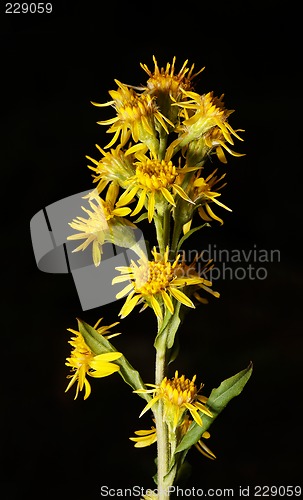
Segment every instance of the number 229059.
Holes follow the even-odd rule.
[[[8,14],[28,14],[26,13],[33,14],[42,14],[44,13],[49,14],[52,12],[53,8],[51,3],[50,2],[46,3],[41,2],[37,3],[32,2],[30,3],[6,3],[5,6],[5,13]]]

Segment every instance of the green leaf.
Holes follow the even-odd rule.
[[[178,329],[182,320],[180,316],[180,309],[181,303],[177,301],[173,300],[174,304],[174,312],[172,315],[167,309],[161,326],[161,327],[156,337],[154,344],[155,348],[157,349],[161,348],[164,341],[168,349],[173,348],[175,336]]]
[[[230,400],[239,395],[252,374],[253,365],[251,361],[248,367],[237,374],[223,381],[218,388],[213,389],[207,401],[207,405],[213,415],[213,418],[199,412],[199,413],[202,418],[203,423],[202,427],[194,422],[191,425],[188,431],[183,438],[176,449],[176,453],[189,449],[190,447],[198,442],[204,432],[208,429],[215,419],[222,411],[226,407]]]
[[[144,220],[148,218],[148,213],[146,212],[142,214],[134,221],[135,224],[139,223]]]
[[[85,341],[88,346],[95,355],[111,352],[118,352],[111,343],[92,327],[82,320],[78,319],[78,324],[79,330]],[[120,367],[119,373],[125,382],[133,388],[133,390],[146,389],[146,388],[140,376],[138,371],[135,370],[123,355],[114,362]],[[148,401],[152,398],[149,394],[141,393],[138,395]]]
[[[183,236],[180,240],[178,244],[177,251],[178,252],[185,240],[195,232],[199,230],[205,226],[208,227],[210,227],[210,224],[208,223],[204,223],[206,224],[201,225],[190,230],[184,235]]]

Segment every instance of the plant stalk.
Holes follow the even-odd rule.
[[[163,411],[164,413],[163,403],[160,399],[154,412],[157,436],[157,476],[158,496],[159,500],[168,500],[169,496],[168,485],[166,485],[165,477],[168,472],[169,461],[170,455],[167,424],[164,420]],[[156,367],[155,380],[156,386],[160,384],[164,377],[166,366],[166,346],[165,348],[166,338],[165,340],[157,350],[156,357]]]

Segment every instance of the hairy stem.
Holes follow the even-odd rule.
[[[165,500],[169,499],[168,487],[165,480],[168,470],[170,455],[168,435],[168,429],[163,414],[164,410],[163,403],[160,399],[154,412],[157,436],[157,476],[158,496],[159,500]],[[159,385],[163,379],[166,369],[166,338],[157,349],[156,358],[155,381],[156,385]]]

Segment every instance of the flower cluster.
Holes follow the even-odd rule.
[[[140,312],[149,309],[156,316],[158,328],[154,343],[156,351],[155,384],[144,384],[138,373],[109,342],[108,329],[117,324],[99,328],[99,322],[94,328],[80,324],[80,331],[69,330],[75,335],[70,342],[73,350],[66,363],[72,370],[67,390],[77,382],[76,395],[85,388],[85,400],[92,390],[86,376],[98,378],[118,372],[140,397],[145,398],[147,402],[140,416],[151,410],[155,425],[149,430],[138,430],[131,439],[137,448],[157,443],[158,491],[172,484],[185,458],[179,450],[185,450],[194,444],[202,454],[211,459],[216,457],[203,441],[211,436],[207,430],[214,415],[208,398],[200,393],[204,385],[196,386],[196,375],[191,379],[179,375],[177,369],[172,379],[167,376],[168,364],[176,359],[176,333],[182,320],[180,312],[195,308],[198,303],[208,303],[204,295],[218,297],[206,275],[213,263],[207,262],[203,273],[196,270],[196,262],[187,262],[180,249],[192,233],[213,222],[224,223],[219,210],[232,211],[221,199],[221,192],[225,185],[226,172],[220,170],[227,162],[226,152],[235,157],[244,155],[233,150],[234,139],[243,140],[239,134],[242,130],[233,128],[228,119],[233,112],[225,107],[222,94],[219,98],[212,92],[200,94],[195,91],[194,80],[204,69],[197,71],[185,61],[178,72],[175,67],[176,59],[160,68],[154,56],[154,69],[150,70],[145,63],[140,65],[148,77],[145,85],[136,87],[115,80],[116,88],[109,91],[110,99],[104,103],[91,102],[99,108],[112,107],[114,117],[99,122],[112,137],[105,147],[96,146],[101,155],[98,159],[87,156],[95,187],[87,197],[90,208],[82,207],[88,217],[78,216],[70,222],[70,227],[78,232],[69,236],[68,240],[84,240],[73,251],[85,251],[91,244],[94,266],[100,266],[104,244],[109,242],[121,247],[134,249],[138,258],[125,266],[116,267],[117,274],[112,281],[112,285],[122,284],[123,288],[116,295],[116,300],[125,299],[119,313],[121,320],[132,313],[137,305],[141,305]],[[148,242],[146,254],[137,243],[133,232],[143,220],[155,231],[156,243]],[[208,170],[208,160],[213,156],[220,166]],[[238,394],[237,389],[228,393],[228,399]],[[156,494],[144,498],[159,498]]]
[[[135,225],[132,218],[141,213],[139,220],[145,219],[155,224],[160,252],[150,254],[151,259],[147,262],[142,258],[127,268],[117,269],[123,274],[113,282],[129,281],[128,286],[116,298],[129,294],[120,314],[122,318],[130,313],[136,304],[143,302],[143,309],[150,305],[159,319],[163,316],[163,308],[167,308],[172,314],[174,309],[173,301],[179,301],[190,307],[195,307],[185,290],[190,291],[191,285],[206,284],[200,276],[180,278],[174,275],[178,257],[177,253],[178,243],[183,235],[190,232],[196,213],[207,223],[216,220],[223,224],[223,219],[214,213],[211,204],[226,210],[231,210],[218,199],[225,184],[220,183],[226,173],[217,175],[217,168],[208,174],[204,173],[204,162],[215,153],[221,162],[226,162],[224,150],[235,156],[242,156],[230,149],[229,145],[233,144],[233,138],[242,139],[227,121],[232,112],[224,107],[223,96],[218,98],[211,92],[201,95],[194,92],[193,80],[203,69],[194,74],[194,65],[189,68],[186,60],[178,73],[175,68],[175,59],[164,68],[160,68],[154,56],[154,72],[144,64],[140,64],[148,76],[145,86],[136,88],[115,80],[118,89],[109,91],[111,100],[103,104],[92,103],[98,107],[111,106],[115,112],[115,117],[97,123],[108,126],[107,133],[114,135],[105,148],[97,147],[103,156],[98,160],[88,157],[94,165],[88,167],[93,170],[93,182],[97,184],[97,189],[90,194],[90,210],[83,208],[89,218],[77,217],[69,225],[78,232],[69,236],[69,240],[84,240],[74,251],[84,250],[92,243],[93,263],[97,266],[101,263],[102,247],[107,241],[123,246],[129,246]],[[101,197],[107,188],[105,198]],[[208,291],[212,283],[207,283]],[[168,263],[168,254],[172,261]]]

